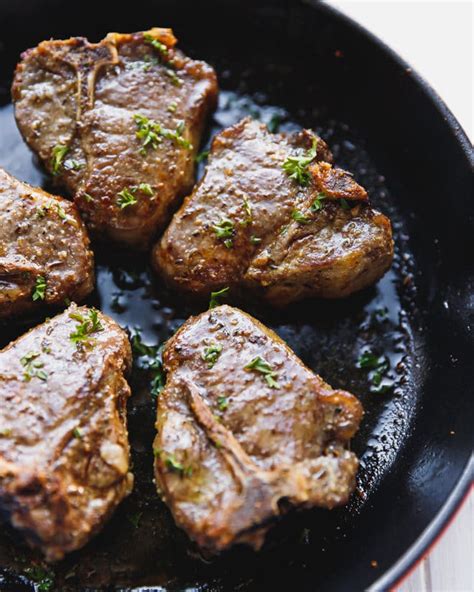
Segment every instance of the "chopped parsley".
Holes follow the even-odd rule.
[[[294,180],[300,185],[305,186],[308,184],[310,177],[307,167],[316,157],[317,153],[317,146],[318,138],[313,137],[311,150],[310,148],[305,155],[295,156],[288,156],[282,166],[283,169],[290,178]]]
[[[252,222],[252,211],[251,206],[247,198],[245,196],[243,199],[244,205],[244,209],[247,215],[247,222],[250,223]]]
[[[96,309],[92,308],[88,310],[87,315],[83,315],[76,312],[68,314],[70,318],[77,321],[78,324],[75,331],[70,334],[70,340],[74,343],[86,343],[90,342],[91,335],[104,330],[104,328],[99,319],[98,312]]]
[[[293,210],[291,215],[292,219],[301,224],[308,224],[311,220],[303,214],[298,210],[294,209],[296,210]]]
[[[196,163],[199,163],[203,161],[208,158],[210,152],[209,150],[205,150],[203,151],[197,155],[195,159]]]
[[[165,465],[170,471],[178,473],[181,477],[185,476],[187,477],[192,475],[192,467],[188,466],[188,467],[184,466],[181,462],[179,462],[173,454],[167,454],[163,461]],[[163,451],[159,449],[155,449],[154,452],[155,456],[162,457]]]
[[[59,145],[54,146],[52,150],[51,165],[53,175],[58,175],[63,165],[63,160],[66,154],[69,150],[68,146],[61,144],[57,144]]]
[[[235,231],[233,222],[227,219],[222,219],[220,222],[212,226],[215,232],[218,239],[222,240],[225,246],[230,249],[233,245],[233,238]]]
[[[185,125],[183,120],[177,125],[176,130],[171,130],[162,126],[161,124],[141,114],[135,114],[133,117],[138,129],[135,136],[142,141],[142,146],[139,153],[146,154],[147,148],[156,149],[161,142],[163,138],[169,139],[175,142],[177,145],[186,149],[192,149],[191,143],[182,136]]]
[[[49,592],[52,588],[54,584],[55,576],[54,572],[47,568],[37,565],[25,569],[24,573],[29,579],[35,583],[35,590],[38,592]]]
[[[351,209],[351,206],[347,200],[341,197],[340,202],[342,209],[347,210]]]
[[[166,56],[168,54],[168,50],[167,46],[155,38],[150,34],[146,32],[143,36],[145,42],[151,45],[156,49],[159,51],[162,56]]]
[[[211,344],[211,345],[205,348],[201,356],[204,361],[207,362],[208,368],[212,368],[217,361],[221,354],[223,348],[222,345],[215,344]]]
[[[168,68],[165,70],[165,74],[170,78],[173,85],[177,86],[181,86],[183,82],[172,68]]]
[[[83,195],[84,199],[88,202],[90,202],[94,201],[94,198],[89,194],[84,192]]]
[[[254,236],[256,235],[251,235],[250,240],[251,243],[254,244],[259,244],[262,240],[261,238]]]
[[[46,280],[44,276],[38,276],[36,279],[35,286],[34,290],[32,294],[32,300],[34,301],[43,300],[45,299],[46,291],[47,283],[46,285]]]
[[[322,207],[322,200],[326,199],[326,197],[323,193],[319,192],[316,198],[311,206],[310,210],[313,212],[319,211]]]
[[[229,404],[228,398],[224,396],[219,396],[217,400],[218,408],[220,411],[224,411],[228,408]]]
[[[136,528],[138,528],[141,519],[143,514],[143,512],[136,512],[136,513],[128,515],[127,518],[130,523]]]
[[[163,346],[159,345],[151,346],[143,343],[139,332],[137,329],[130,339],[134,356],[134,363],[136,367],[149,373],[150,377],[150,393],[153,398],[157,397],[164,387],[166,382],[166,377],[163,369],[162,360],[162,352]]]
[[[58,203],[57,206],[57,211],[58,215],[61,219],[66,220],[67,218],[66,212],[65,211],[63,207]]]
[[[43,381],[47,381],[47,374],[42,368],[44,367],[44,363],[38,360],[40,353],[38,352],[30,352],[20,359],[21,364],[24,368],[23,379],[28,382],[35,377]]]
[[[371,391],[373,392],[382,393],[388,390],[392,386],[382,382],[386,378],[386,374],[390,367],[388,359],[384,356],[379,356],[373,353],[369,349],[360,355],[357,362],[357,367],[367,370],[369,373],[369,378],[372,384]]]
[[[73,433],[74,437],[78,439],[82,439],[83,438],[83,434],[80,428],[79,427],[75,427],[73,431]]]
[[[153,196],[154,193],[152,188],[150,184],[146,183],[140,183],[137,188],[137,190],[149,196]]]
[[[125,208],[136,204],[138,201],[134,195],[133,189],[125,188],[117,194],[117,198],[116,202],[120,209],[125,209]]]
[[[270,388],[279,388],[279,385],[276,381],[277,375],[272,369],[269,363],[259,356],[257,356],[243,368],[249,370],[254,370],[261,373]]]
[[[274,133],[278,132],[281,122],[281,117],[277,114],[273,114],[267,125],[268,130],[272,133]]]
[[[209,309],[212,309],[220,305],[219,299],[222,297],[227,297],[229,291],[229,287],[227,287],[215,292],[211,292],[210,300],[209,305]]]
[[[153,196],[154,192],[150,184],[146,183],[141,183],[137,186],[127,187],[117,194],[117,198],[116,202],[120,209],[124,209],[129,206],[135,205],[138,201],[135,195],[137,191],[149,196]]]

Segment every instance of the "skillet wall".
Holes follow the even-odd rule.
[[[352,533],[334,553],[325,555],[324,589],[366,588],[402,555],[435,516],[460,477],[468,461],[472,442],[472,337],[468,326],[472,314],[474,233],[468,143],[442,106],[434,101],[418,79],[365,34],[317,3],[223,0],[199,2],[137,0],[132,3],[93,2],[67,3],[56,0],[23,0],[15,2],[1,0],[0,5],[0,78],[8,78],[21,51],[48,37],[62,38],[86,32],[91,40],[98,40],[106,30],[131,31],[150,27],[172,25],[184,46],[193,49],[193,39],[199,39],[199,57],[206,58],[206,48],[221,47],[224,55],[239,55],[243,65],[267,60],[290,62],[300,84],[297,89],[277,79],[271,95],[293,108],[306,99],[309,86],[312,96],[319,95],[327,117],[333,114],[364,132],[367,148],[387,178],[391,192],[397,196],[409,230],[411,250],[416,256],[415,301],[420,320],[416,336],[419,388],[422,403],[402,455],[360,516]],[[255,587],[270,585],[313,589],[314,581],[320,581],[317,557],[305,557],[308,570],[283,574],[276,564],[273,573],[261,573]],[[7,92],[2,88],[1,104],[10,101]],[[370,559],[378,559],[378,569],[370,568]]]

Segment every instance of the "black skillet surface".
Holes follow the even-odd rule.
[[[257,304],[244,304],[248,310],[279,333],[304,361],[335,387],[344,387],[360,396],[367,413],[353,447],[361,457],[358,490],[346,509],[295,514],[277,527],[259,554],[238,548],[209,563],[203,561],[174,523],[153,489],[151,448],[155,401],[149,396],[146,358],[137,358],[131,382],[134,393],[128,409],[136,487],[98,537],[49,571],[7,526],[0,535],[0,590],[112,590],[133,588],[143,590],[360,590],[373,584],[376,591],[388,588],[416,560],[439,531],[465,493],[469,480],[468,463],[472,445],[472,282],[473,237],[469,145],[460,128],[439,98],[386,47],[346,18],[318,3],[208,1],[203,3],[137,0],[132,4],[27,0],[14,3],[0,0],[0,165],[23,180],[52,189],[16,131],[8,92],[12,71],[21,51],[46,38],[84,35],[95,41],[109,31],[134,31],[154,26],[173,26],[184,50],[215,65],[222,89],[219,108],[210,127],[210,134],[248,114],[286,131],[297,126],[313,127],[327,140],[339,164],[345,165],[368,190],[375,205],[391,217],[395,230],[396,258],[392,271],[375,287],[342,302],[310,301],[277,313]],[[96,246],[98,287],[90,301],[132,332],[140,330],[144,342],[151,345],[164,341],[189,315],[203,310],[203,305],[184,303],[164,288],[150,272],[146,258]],[[378,388],[375,373],[356,367],[360,354],[368,350],[390,363]],[[38,318],[0,327],[0,347],[42,319]]]

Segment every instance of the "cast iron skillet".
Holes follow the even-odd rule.
[[[0,536],[1,590],[63,589],[218,590],[330,590],[387,589],[399,580],[434,540],[466,493],[470,477],[469,462],[472,445],[472,295],[473,274],[469,262],[473,252],[470,146],[460,127],[437,95],[403,62],[377,39],[329,7],[312,2],[219,0],[202,2],[136,0],[132,3],[44,0],[0,1],[0,165],[22,179],[52,188],[16,132],[8,89],[20,52],[46,38],[84,35],[96,41],[109,31],[129,32],[156,26],[172,26],[186,51],[215,65],[223,92],[209,134],[248,113],[284,130],[299,125],[316,128],[332,147],[338,162],[350,169],[369,190],[375,205],[392,217],[396,243],[394,269],[375,287],[342,302],[311,301],[277,313],[255,303],[249,311],[279,332],[304,361],[336,387],[345,387],[360,396],[367,413],[354,447],[362,459],[357,492],[346,509],[295,514],[277,526],[259,555],[240,548],[206,564],[175,525],[154,491],[151,472],[154,404],[147,391],[148,377],[139,358],[131,379],[133,393],[128,415],[137,487],[98,537],[47,573],[39,560],[6,525]],[[114,317],[132,332],[139,326],[144,340],[152,345],[166,339],[188,315],[203,309],[180,301],[150,274],[146,258],[97,247],[98,289],[89,301]],[[373,375],[356,366],[359,354],[368,349],[389,361],[391,367],[384,375],[385,392],[375,392]],[[0,346],[42,320],[41,316],[0,326]]]

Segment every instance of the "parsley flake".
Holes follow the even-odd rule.
[[[261,373],[270,388],[279,388],[279,385],[275,379],[277,378],[277,374],[272,369],[269,363],[259,356],[257,356],[243,368],[249,370],[254,370]]]
[[[292,219],[296,221],[301,224],[308,224],[310,221],[308,217],[307,217],[298,210],[294,209],[291,215]]]
[[[323,203],[322,205],[322,200],[326,199],[326,197],[323,193],[319,192],[313,203],[310,208],[311,211],[314,212],[318,211],[322,209]]]
[[[75,331],[70,334],[70,340],[74,343],[86,343],[90,342],[91,336],[92,334],[105,330],[99,319],[98,312],[96,309],[92,308],[88,310],[87,316],[76,312],[69,314],[69,317],[74,320],[79,321]]]
[[[63,160],[66,154],[69,150],[68,146],[61,144],[57,144],[59,145],[54,146],[52,150],[51,165],[53,175],[58,175],[63,165]]]
[[[227,287],[215,292],[211,292],[210,300],[209,305],[209,309],[212,309],[220,305],[219,299],[222,297],[227,297],[229,291],[229,287]]]
[[[219,396],[217,400],[218,408],[220,411],[224,411],[228,408],[229,404],[228,398],[224,396]]]
[[[29,382],[32,378],[36,377],[43,381],[47,381],[47,374],[42,368],[44,367],[44,363],[38,360],[40,353],[32,351],[28,353],[20,359],[20,363],[24,368],[24,372],[23,377],[24,381]]]
[[[208,158],[210,152],[209,150],[205,150],[203,151],[197,155],[195,159],[196,163],[199,163],[203,161]]]
[[[133,117],[138,129],[135,136],[142,141],[142,147],[139,152],[146,154],[146,148],[157,149],[158,145],[162,142],[162,137],[174,141],[177,145],[186,149],[192,149],[191,143],[182,136],[185,125],[183,120],[177,125],[176,130],[171,130],[162,126],[159,122],[154,121],[143,115],[136,113]]]
[[[235,231],[233,222],[227,219],[222,219],[220,222],[212,226],[216,234],[217,238],[223,240],[224,244],[227,248],[232,248],[233,244],[233,238]]]
[[[139,202],[136,198],[133,193],[133,189],[125,188],[117,194],[117,198],[116,202],[120,209],[124,209],[127,207],[137,204]]]
[[[208,368],[212,368],[215,364],[220,356],[223,348],[222,345],[214,344],[209,345],[211,346],[206,347],[201,355],[202,359],[207,362]]]
[[[159,51],[161,55],[165,56],[168,54],[168,50],[167,46],[155,38],[150,34],[146,32],[143,36],[145,42],[149,44]]]
[[[283,169],[290,178],[296,181],[299,185],[304,186],[308,184],[310,177],[307,167],[316,157],[317,153],[317,146],[318,138],[313,137],[311,150],[310,148],[305,155],[295,156],[288,156],[282,166]]]
[[[47,286],[45,277],[41,276],[37,276],[35,284],[35,288],[32,294],[32,299],[33,301],[44,300],[45,298],[46,292],[46,288]]]

